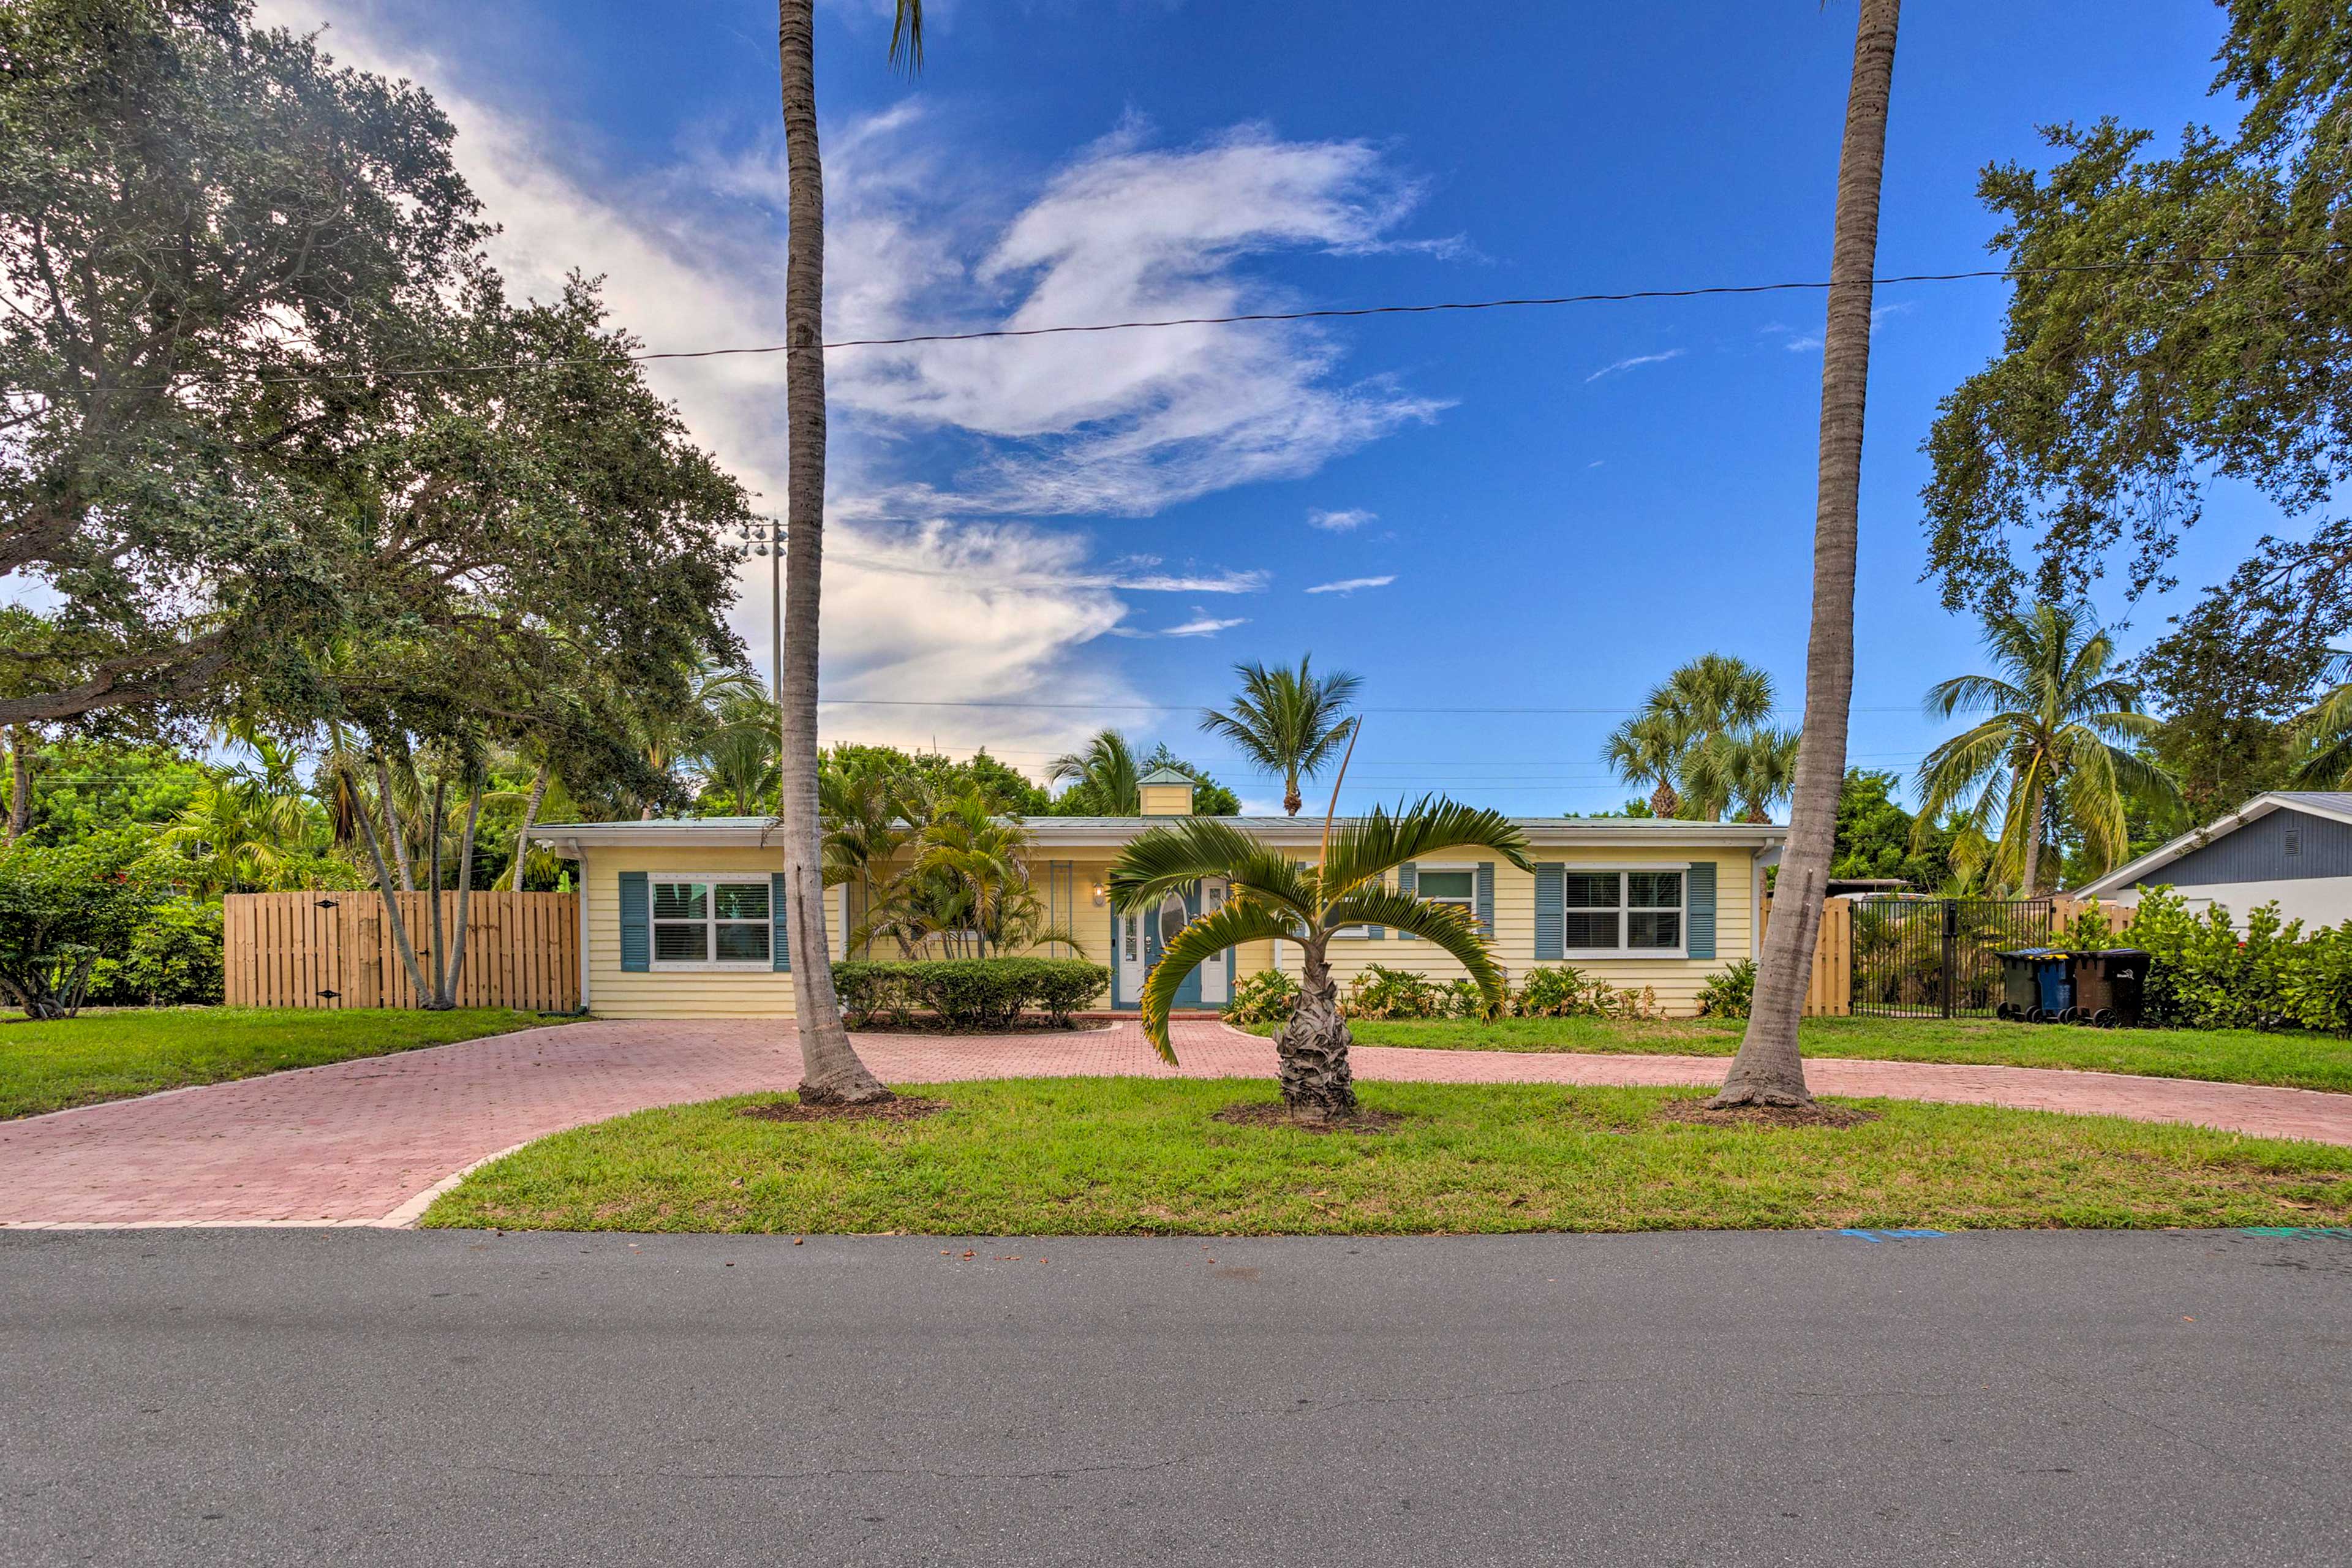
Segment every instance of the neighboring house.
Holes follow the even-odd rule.
[[[1469,849],[1405,868],[1405,885],[1423,898],[1461,902],[1486,923],[1514,984],[1535,964],[1564,963],[1622,988],[1652,987],[1665,1011],[1689,1015],[1706,976],[1758,952],[1765,868],[1775,861],[1787,830],[1781,826],[1627,819],[1520,818],[1536,873],[1525,874],[1490,854]],[[583,1005],[608,1016],[790,1016],[793,1004],[781,916],[779,853],[772,819],[734,817],[537,825],[532,837],[580,863]],[[1084,956],[1112,969],[1112,984],[1097,1005],[1130,1011],[1168,937],[1227,893],[1216,881],[1150,910],[1120,916],[1108,905],[1107,874],[1126,844],[1162,818],[1192,813],[1192,786],[1146,780],[1139,817],[1029,817],[1031,884],[1055,922],[1084,935]],[[1333,942],[1333,962],[1342,982],[1375,962],[1448,979],[1461,970],[1429,943],[1375,928]],[[1274,966],[1297,972],[1296,943],[1252,943],[1187,979],[1179,1007],[1218,1007],[1239,978]],[[1318,854],[1320,817],[1224,818],[1312,863]],[[846,885],[827,893],[829,949],[839,957],[844,931],[859,923]]]
[[[2147,888],[2170,887],[2196,910],[2219,903],[2241,922],[2249,910],[2274,901],[2284,919],[2301,919],[2307,927],[2339,924],[2352,917],[2352,792],[2275,792],[2257,796],[2234,813],[2190,832],[2075,890],[2074,896],[2132,907]]]

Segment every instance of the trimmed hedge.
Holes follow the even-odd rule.
[[[1004,1031],[1015,1026],[1025,1010],[1043,1010],[1056,1026],[1066,1026],[1070,1013],[1098,995],[1109,983],[1108,968],[1080,960],[1013,957],[982,959],[917,961],[843,961],[833,965],[834,981],[848,1023],[857,1028],[877,1021],[903,1025],[919,1012],[933,1015],[943,1027],[962,1031]]]

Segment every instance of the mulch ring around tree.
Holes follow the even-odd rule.
[[[1798,1107],[1748,1106],[1710,1110],[1706,1099],[1695,1097],[1669,1100],[1661,1103],[1654,1115],[1657,1121],[1717,1126],[1750,1126],[1774,1128],[1847,1128],[1880,1120],[1882,1113],[1822,1102]]]
[[[853,1105],[805,1105],[795,1100],[780,1100],[742,1107],[736,1114],[753,1119],[789,1122],[879,1121],[891,1122],[912,1122],[928,1119],[948,1110],[948,1102],[937,1098],[899,1095],[885,1101]]]
[[[1230,1125],[1255,1127],[1277,1127],[1315,1133],[1348,1132],[1358,1133],[1384,1133],[1393,1131],[1409,1120],[1399,1113],[1362,1110],[1343,1119],[1312,1120],[1297,1117],[1280,1102],[1241,1102],[1213,1112],[1211,1120]]]

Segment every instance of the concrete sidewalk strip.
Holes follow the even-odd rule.
[[[300,1225],[409,1224],[463,1172],[541,1136],[649,1107],[793,1088],[801,1070],[790,1025],[764,1020],[587,1021],[0,1122],[0,1226]],[[2189,1122],[2246,1134],[2352,1144],[2352,1095],[2050,1069],[1822,1059],[1807,1063],[1817,1091]],[[1131,1019],[1108,1029],[983,1039],[863,1033],[857,1047],[880,1077],[899,1083],[1027,1076],[1273,1077],[1272,1042],[1207,1020],[1174,1026],[1181,1068],[1160,1063]],[[1706,1087],[1721,1081],[1727,1058],[1510,1053],[1358,1047],[1353,1062],[1364,1080]]]

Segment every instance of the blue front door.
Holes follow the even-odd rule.
[[[1186,894],[1171,893],[1151,909],[1114,916],[1114,942],[1117,965],[1115,1006],[1130,1010],[1139,1006],[1143,984],[1150,969],[1158,964],[1168,943],[1201,910],[1201,894],[1197,888]],[[1203,1006],[1202,972],[1197,965],[1178,988],[1172,1005],[1178,1010],[1198,1009]]]

